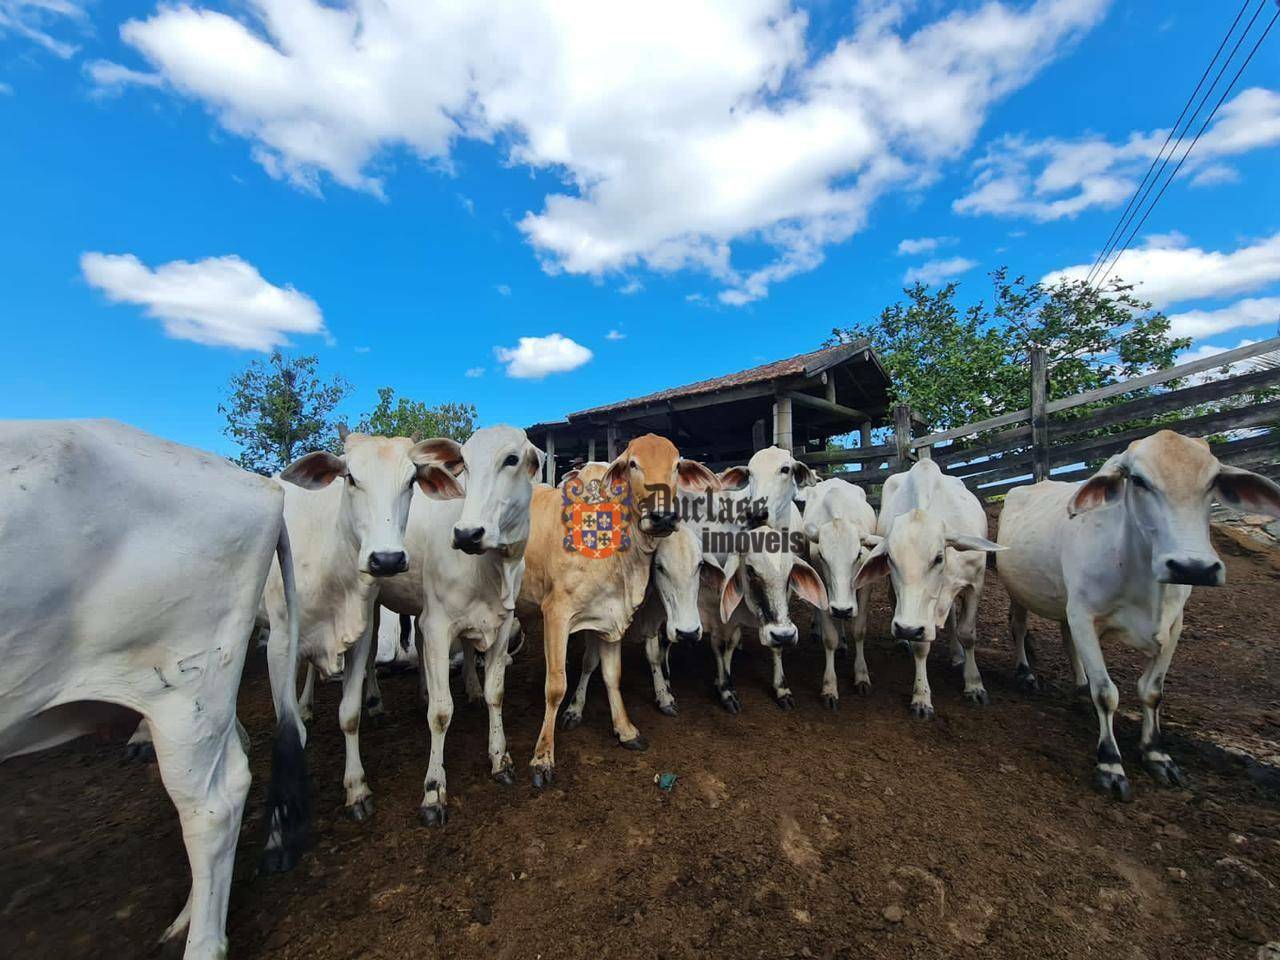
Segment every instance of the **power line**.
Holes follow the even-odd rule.
[[[1153,159],[1141,182],[1130,197],[1125,209],[1117,220],[1101,251],[1092,266],[1085,282],[1090,285],[1101,266],[1106,262],[1131,218],[1130,212],[1139,201],[1139,197],[1156,167],[1163,157],[1165,151],[1191,105],[1252,0],[1243,0],[1241,7],[1210,61],[1205,68],[1196,86],[1187,99],[1175,123],[1171,126],[1159,151]],[[1178,135],[1178,139],[1169,155],[1176,151],[1186,131],[1185,127]],[[1187,129],[1194,120],[1195,113],[1187,119]]]
[[[1109,267],[1100,275],[1099,286],[1101,286],[1115,269],[1121,256],[1126,252],[1168,187],[1176,178],[1182,166],[1220,107],[1233,90],[1240,77],[1280,16],[1280,2],[1276,12],[1269,21],[1261,34],[1204,121],[1190,144],[1152,202],[1147,208],[1141,219],[1128,236],[1123,245],[1112,260]]]

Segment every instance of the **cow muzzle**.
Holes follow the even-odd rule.
[[[687,630],[679,629],[675,630],[676,641],[693,643],[699,641],[701,637],[701,628],[695,628]]]
[[[483,541],[485,533],[485,528],[481,526],[467,528],[455,527],[453,531],[452,544],[454,548],[473,555],[483,553]]]
[[[368,573],[376,577],[389,577],[404,572],[408,569],[408,557],[404,551],[379,551],[370,553],[367,562]]]
[[[832,605],[829,609],[830,614],[834,619],[841,620],[847,620],[852,619],[854,612],[852,606],[838,606]]]
[[[1158,565],[1158,580],[1163,583],[1193,586],[1221,586],[1225,581],[1225,569],[1223,563],[1217,559],[1186,557],[1164,557]]]
[[[798,630],[793,626],[789,628],[772,628],[768,630],[766,644],[771,647],[782,649],[793,647],[798,643]]]
[[[650,511],[645,516],[647,523],[647,532],[655,536],[666,536],[674,532],[678,519],[678,514],[672,511]]]
[[[926,628],[923,626],[910,626],[894,621],[892,625],[892,635],[895,640],[911,642],[923,642],[926,638]]]

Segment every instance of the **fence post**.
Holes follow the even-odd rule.
[[[909,406],[902,404],[895,406],[894,415],[894,435],[896,450],[895,469],[904,470],[910,466],[911,418],[911,410]]]
[[[1033,464],[1033,479],[1037,482],[1047,479],[1050,471],[1048,426],[1046,406],[1047,402],[1047,356],[1044,348],[1036,346],[1031,348],[1030,354],[1031,372],[1030,398]]]

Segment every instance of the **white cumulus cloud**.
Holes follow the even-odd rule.
[[[1280,332],[1280,297],[1265,297],[1244,299],[1217,310],[1193,310],[1175,314],[1169,316],[1171,334],[1178,337],[1188,336],[1196,338],[1208,337],[1234,329],[1270,325],[1275,332]]]
[[[553,333],[543,337],[521,337],[516,348],[495,347],[495,356],[500,363],[506,364],[506,372],[509,377],[521,379],[541,379],[550,374],[566,372],[579,368],[591,360],[594,354],[591,350],[558,333]]]
[[[921,265],[909,268],[903,276],[903,283],[909,285],[919,282],[928,285],[937,285],[962,274],[977,266],[977,261],[962,257],[930,260]]]
[[[1158,307],[1205,298],[1233,296],[1254,291],[1266,285],[1280,280],[1280,232],[1226,252],[1207,250],[1189,245],[1181,234],[1147,236],[1141,245],[1125,252],[1110,275],[1138,285],[1138,294]],[[1051,284],[1061,278],[1084,279],[1093,267],[1091,263],[1074,265],[1049,274],[1042,279]]]
[[[1070,218],[1092,207],[1113,207],[1126,202],[1163,148],[1168,130],[1132,133],[1120,143],[1091,135],[1072,140],[1052,138],[1033,140],[1010,134],[995,140],[976,164],[976,177],[969,192],[952,203],[956,213],[1023,217],[1042,222]],[[1238,174],[1221,159],[1280,144],[1280,94],[1264,88],[1248,88],[1224,103],[1186,161],[1179,176],[1191,176],[1191,186],[1209,186],[1232,181]],[[1191,138],[1176,150],[1163,176],[1171,175]]]
[[[83,0],[0,0],[0,36],[12,34],[37,44],[56,56],[65,59],[72,57],[79,49],[77,45],[54,35],[61,32],[69,21],[74,23],[79,31],[87,30],[89,26]]]
[[[327,334],[321,311],[314,300],[290,286],[280,287],[267,282],[252,265],[233,255],[192,262],[173,261],[151,269],[132,254],[114,255],[88,251],[81,256],[81,270],[87,282],[104,293],[111,302],[137,304],[147,315],[160,320],[168,336],[208,345],[227,346],[264,351],[289,343],[288,334]]]
[[[653,0],[639,5],[577,0],[461,4],[442,0],[244,0],[235,16],[175,3],[123,26],[121,36],[175,94],[204,104],[226,130],[249,141],[253,155],[270,174],[315,192],[325,180],[381,195],[388,158],[399,150],[446,169],[461,138],[497,143],[510,164],[553,173],[565,184],[517,222],[547,272],[597,276],[634,270],[705,272],[720,285],[720,301],[736,305],[766,296],[771,285],[821,264],[825,249],[861,229],[875,200],[894,189],[920,189],[971,145],[994,102],[1016,90],[1103,17],[1109,0],[989,1],[928,19],[913,0],[879,0],[857,4],[850,31],[819,50],[808,43],[809,14],[794,0]],[[764,264],[745,271],[735,263],[734,244],[762,244],[773,253]]]

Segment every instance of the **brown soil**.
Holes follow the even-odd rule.
[[[443,830],[422,828],[416,819],[429,742],[412,675],[390,678],[382,685],[391,717],[382,727],[365,723],[363,754],[378,807],[371,822],[344,820],[336,685],[320,688],[309,750],[317,817],[309,853],[290,876],[258,876],[262,792],[270,756],[271,706],[261,657],[250,659],[240,714],[252,737],[255,782],[240,845],[228,927],[234,958],[576,958],[782,957],[1254,958],[1260,942],[1280,939],[1280,801],[1275,754],[1280,752],[1280,572],[1265,559],[1223,541],[1229,587],[1196,591],[1165,694],[1172,753],[1192,779],[1190,790],[1161,789],[1143,773],[1136,757],[1136,658],[1121,650],[1108,652],[1123,702],[1118,732],[1137,799],[1120,807],[1089,789],[1096,726],[1091,710],[1076,706],[1053,628],[1035,622],[1045,692],[1031,698],[1015,690],[1005,626],[1007,599],[993,575],[982,606],[980,662],[994,703],[970,707],[940,649],[931,665],[937,720],[923,723],[907,715],[911,659],[883,641],[868,651],[875,687],[869,699],[851,692],[851,663],[841,661],[842,702],[837,713],[820,707],[821,650],[807,640],[787,661],[798,710],[783,714],[768,697],[769,657],[749,638],[735,674],[745,712],[731,718],[710,697],[711,662],[705,647],[676,650],[671,661],[679,719],[657,713],[641,652],[626,651],[624,689],[633,719],[651,743],[646,754],[614,746],[602,687],[595,687],[582,728],[559,734],[557,782],[546,792],[497,785],[488,778],[485,711],[459,693],[448,748],[451,820]],[[152,767],[121,763],[121,746],[82,742],[0,767],[0,955],[44,958],[143,957],[186,899],[187,869],[175,814]],[[509,673],[505,716],[513,754],[526,763],[542,716],[542,664],[537,630]],[[681,778],[670,795],[656,788],[653,775],[668,770]],[[886,626],[885,598],[876,596],[872,632]],[[1238,746],[1269,763],[1247,761]]]

